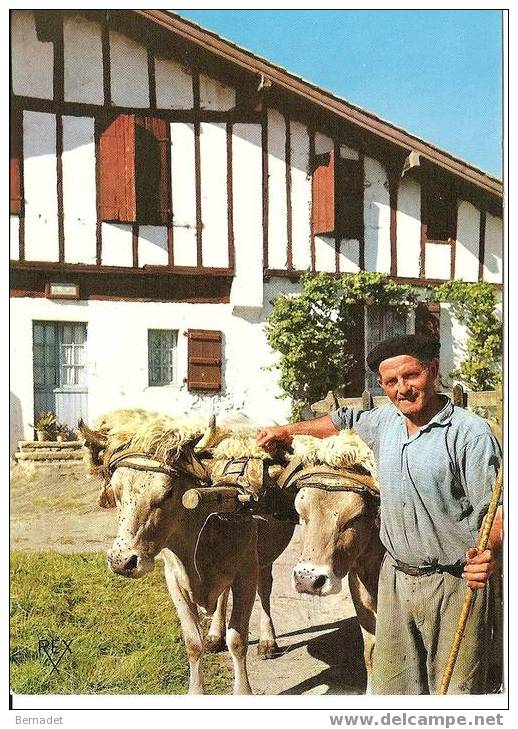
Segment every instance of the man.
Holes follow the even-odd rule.
[[[467,410],[455,407],[449,399],[434,390],[438,369],[439,341],[425,337],[411,335],[385,341],[373,349],[367,357],[368,366],[379,375],[377,380],[392,403],[366,412],[342,407],[318,419],[265,429],[258,434],[258,443],[268,450],[274,450],[278,442],[288,444],[296,433],[324,437],[335,434],[342,428],[353,428],[373,450],[378,466],[381,500],[381,539],[387,551],[380,573],[372,692],[380,694],[410,694],[437,693],[464,598],[466,583],[475,589],[473,605],[448,693],[485,693],[492,634],[492,592],[490,578],[496,568],[496,556],[501,544],[501,506],[493,525],[487,550],[479,554],[474,546],[489,503],[499,464],[500,449],[486,421]]]

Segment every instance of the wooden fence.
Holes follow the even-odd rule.
[[[449,390],[442,393],[450,397],[457,406],[474,410],[487,419],[500,443],[502,443],[503,415],[503,401],[502,386],[493,391],[485,391],[477,392],[469,391],[460,384],[456,384],[450,392]],[[344,398],[338,395],[333,391],[329,391],[325,398],[311,405],[311,409],[315,416],[327,414],[336,408],[344,406],[366,410],[388,403],[389,399],[385,396],[372,395],[369,390],[365,390],[361,397],[351,398]]]

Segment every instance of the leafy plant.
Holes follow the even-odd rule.
[[[500,364],[502,353],[502,324],[496,310],[496,297],[494,288],[487,282],[473,283],[451,280],[434,289],[434,294],[438,300],[450,304],[452,314],[458,321],[466,326],[468,337],[465,357],[457,368],[450,375],[462,381],[473,391],[492,390],[501,380]]]
[[[35,424],[29,424],[32,428],[38,431],[50,431],[54,430],[56,423],[56,418],[55,414],[50,411],[44,411],[39,413],[38,417]]]
[[[293,398],[292,417],[295,421],[300,418],[306,406],[324,396],[327,390],[349,385],[349,374],[356,363],[354,357],[347,352],[357,324],[360,306],[373,304],[392,306],[400,313],[405,313],[417,303],[417,292],[413,287],[396,284],[380,273],[361,272],[353,275],[346,274],[338,277],[326,273],[306,274],[302,277],[302,292],[297,295],[281,295],[273,303],[273,310],[267,321],[266,334],[269,344],[281,354],[277,367],[280,371],[279,385],[284,393],[280,396]]]

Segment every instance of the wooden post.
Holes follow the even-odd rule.
[[[453,388],[452,395],[453,403],[458,407],[465,408],[467,403],[467,394],[464,389],[463,384],[457,383]]]
[[[365,410],[370,410],[374,408],[374,404],[372,395],[368,389],[365,389],[362,394],[362,409]]]

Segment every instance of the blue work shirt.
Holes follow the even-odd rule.
[[[455,406],[447,397],[444,406],[425,426],[409,437],[407,432],[405,418],[394,405],[389,404],[366,411],[341,407],[331,413],[332,423],[339,429],[354,429],[373,451],[377,462],[381,502],[381,541],[393,557],[408,564],[417,566],[436,563],[449,566],[464,561],[466,549],[476,545],[480,526],[488,507],[500,460],[500,448],[487,422],[470,411]]]

